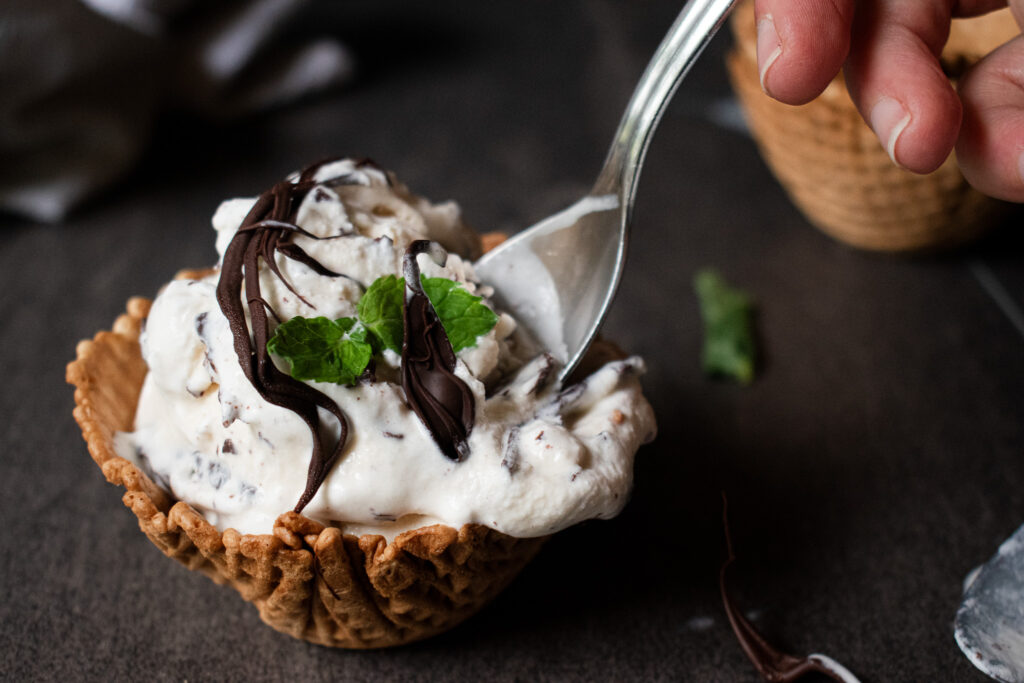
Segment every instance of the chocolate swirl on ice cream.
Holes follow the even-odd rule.
[[[313,177],[320,164],[306,168],[295,182],[288,180],[279,183],[260,196],[241,224],[224,254],[221,273],[216,292],[217,303],[228,321],[233,336],[235,351],[243,373],[266,401],[292,411],[303,420],[311,432],[313,445],[305,489],[293,510],[300,513],[314,496],[345,446],[348,434],[347,421],[343,412],[334,401],[310,386],[294,379],[276,368],[267,351],[267,342],[270,336],[268,313],[278,316],[261,295],[259,265],[261,260],[299,299],[308,304],[281,273],[276,260],[277,253],[302,263],[321,275],[338,276],[311,257],[299,246],[289,241],[295,233],[315,239],[323,239],[293,224],[301,200],[316,184]],[[330,453],[326,451],[317,408],[322,408],[336,418],[340,427],[340,435]],[[243,282],[252,330],[250,335],[241,294]]]
[[[416,240],[408,247],[403,260],[405,295],[403,310],[404,333],[402,349],[402,382],[409,405],[427,427],[444,455],[455,461],[462,461],[469,453],[467,438],[473,426],[475,404],[473,394],[465,383],[454,374],[456,359],[452,346],[445,331],[420,283],[420,271],[415,258],[422,253],[428,253],[443,265],[446,254],[439,244],[425,240]]]

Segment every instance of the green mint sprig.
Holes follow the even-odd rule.
[[[294,379],[354,385],[369,363],[373,355],[388,349],[401,352],[404,328],[402,309],[404,298],[404,279],[389,274],[374,281],[357,303],[357,318],[347,317],[332,321],[323,317],[308,319],[300,316],[281,323],[268,343],[266,349],[288,361]],[[497,324],[498,316],[482,302],[482,297],[472,295],[457,282],[444,278],[428,278],[421,276],[422,286],[433,306],[455,352],[475,346],[479,337],[490,331]]]
[[[404,280],[394,275],[387,275],[379,278],[373,282],[360,299],[357,305],[357,314],[360,321],[371,332],[371,344],[374,344],[374,351],[379,353],[383,348],[400,352],[403,339],[403,322],[402,309],[404,297]]]
[[[476,345],[478,337],[490,331],[497,323],[498,317],[492,310],[482,303],[482,297],[472,295],[457,282],[444,278],[428,278],[421,275],[423,289],[443,326],[455,353]]]
[[[753,324],[753,304],[749,296],[741,290],[732,287],[714,270],[706,269],[697,273],[694,279],[694,286],[699,299],[704,328],[704,340],[702,354],[702,364],[705,374],[729,377],[743,384],[750,384],[754,378],[756,351]]]
[[[292,377],[299,380],[311,380],[353,385],[366,368],[373,354],[372,346],[367,340],[369,333],[366,327],[353,318],[345,317],[333,321],[324,317],[311,318],[295,317],[278,326],[273,337],[267,342],[267,350],[286,359],[290,365]]]

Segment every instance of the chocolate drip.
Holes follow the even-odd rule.
[[[318,164],[304,170],[296,182],[286,181],[279,183],[259,197],[225,251],[217,293],[217,301],[231,328],[235,349],[242,371],[263,398],[270,403],[286,408],[300,417],[310,429],[313,445],[305,489],[293,510],[300,513],[316,493],[333,464],[341,454],[347,440],[348,427],[344,412],[326,395],[278,370],[273,363],[266,348],[270,333],[268,310],[277,320],[277,315],[261,295],[259,272],[260,259],[303,302],[310,305],[281,273],[275,258],[277,252],[302,263],[323,275],[335,275],[289,240],[295,233],[316,239],[328,239],[315,236],[294,224],[295,215],[303,198],[316,184],[313,180]],[[340,425],[340,435],[331,453],[325,454],[324,437],[318,411],[320,407],[335,417]],[[250,334],[240,293],[244,282],[247,306],[252,328]]]
[[[810,673],[819,673],[839,683],[847,683],[848,679],[821,661],[814,655],[807,657],[800,657],[782,652],[769,644],[735,605],[735,601],[728,589],[726,578],[727,571],[735,560],[731,540],[725,506],[725,498],[723,492],[723,519],[727,550],[727,558],[720,570],[719,578],[720,590],[725,610],[731,626],[741,646],[748,657],[764,680],[774,683],[791,683]]]
[[[443,250],[435,243],[425,240],[417,240],[410,245],[404,257],[403,266],[406,287],[403,309],[404,333],[402,351],[402,382],[409,405],[427,427],[444,455],[455,461],[462,461],[469,453],[467,438],[473,427],[475,407],[474,397],[468,386],[454,374],[456,358],[450,342],[428,298],[421,288],[419,268],[415,258],[422,252],[431,252],[435,256],[444,256]]]

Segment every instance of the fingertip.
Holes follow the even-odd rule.
[[[1002,200],[1020,203],[1024,202],[1024,140],[1007,146],[1003,153],[986,149],[984,145],[973,145],[961,138],[956,147],[958,163],[965,178],[971,185],[984,194]],[[1016,126],[1024,126],[1024,118]]]
[[[964,122],[956,147],[958,162],[967,180],[980,191],[995,198],[1016,202],[1024,202],[1024,75],[1019,66],[1024,57],[1024,38],[1018,38],[997,50],[977,64],[961,81],[960,92],[964,105]]]
[[[846,80],[852,99],[896,165],[918,173],[928,173],[937,169],[949,156],[957,139],[961,123],[962,107],[953,87],[916,27],[912,28],[901,22],[874,19],[873,26],[862,26],[870,40],[855,41],[845,68]]]
[[[819,95],[840,70],[849,48],[850,27],[852,20],[852,0],[835,0],[829,3],[818,0],[760,0],[755,7],[757,31],[757,56],[762,88],[772,97],[788,104],[804,104]]]
[[[865,111],[865,118],[893,162],[899,166],[916,173],[930,173],[939,168],[953,150],[961,124],[962,108],[950,84],[944,79],[930,84],[918,82],[919,88],[903,89],[896,87],[883,89]]]

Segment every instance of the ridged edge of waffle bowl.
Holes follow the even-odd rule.
[[[762,156],[794,203],[816,227],[838,240],[861,249],[890,252],[918,252],[950,248],[976,238],[992,226],[1005,209],[1005,205],[975,190],[966,182],[952,154],[937,171],[923,176],[896,167],[853,105],[840,74],[816,100],[796,108],[768,97],[761,88],[756,60],[756,37],[752,3],[746,3],[734,13],[731,24],[736,44],[727,57],[728,72]],[[945,59],[959,63],[961,69],[986,51],[980,48],[968,49],[979,40],[997,40],[996,36],[969,20],[956,21]]]
[[[114,433],[132,429],[136,405],[147,370],[137,338],[152,302],[134,297],[111,328],[77,344],[77,358],[67,366],[67,382],[76,386],[74,417],[80,426],[89,451],[109,483],[124,487],[123,503],[136,515],[141,530],[166,555],[221,584],[230,585],[256,606],[263,621],[280,632],[321,645],[357,649],[396,646],[438,634],[468,618],[498,594],[536,554],[546,538],[517,539],[480,525],[467,525],[458,530],[439,524],[401,533],[390,543],[378,535],[351,536],[290,511],[278,516],[271,534],[241,534],[231,528],[221,533],[187,503],[175,500],[137,467],[114,452]]]

